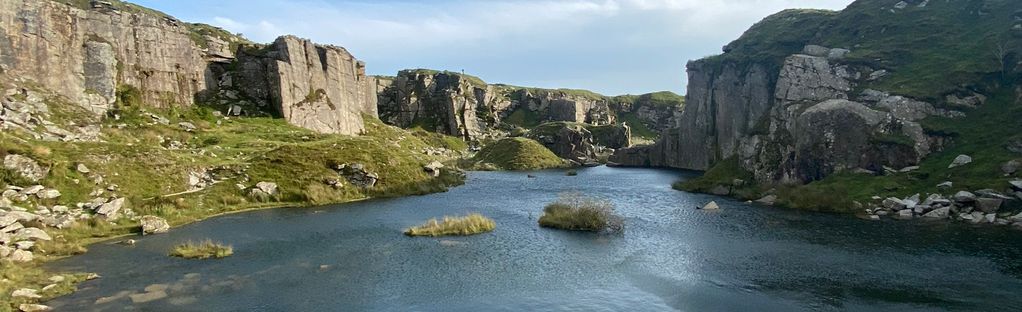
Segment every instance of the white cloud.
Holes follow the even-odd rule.
[[[309,0],[295,1],[274,0],[256,1],[226,0],[227,6],[242,6],[249,9],[220,12],[209,23],[246,35],[255,41],[269,42],[279,35],[294,34],[321,42],[344,46],[368,63],[371,72],[388,75],[401,68],[428,67],[456,70],[465,69],[488,80],[520,84],[539,84],[552,81],[568,84],[548,87],[592,88],[607,93],[641,92],[667,89],[683,93],[684,79],[684,64],[688,60],[719,52],[720,46],[734,39],[755,22],[768,15],[786,8],[803,7],[840,9],[852,0],[504,0],[486,1],[464,0],[424,1]]]

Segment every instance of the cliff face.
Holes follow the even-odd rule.
[[[534,126],[541,122],[552,121],[579,122],[598,125],[609,124],[615,122],[615,115],[610,108],[608,98],[593,94],[574,94],[570,91],[523,88],[503,85],[488,85],[477,78],[454,73],[419,70],[405,70],[393,78],[380,78],[379,109],[381,119],[388,123],[402,127],[421,126],[430,130],[463,137],[470,140],[492,135],[494,131],[508,127],[513,114],[527,117],[514,121],[523,126]]]
[[[245,97],[254,101],[257,107],[271,107],[292,124],[323,133],[334,133],[352,135],[364,132],[363,114],[377,117],[377,80],[365,75],[365,64],[340,47],[317,45],[308,40],[290,36],[285,36],[277,39],[274,43],[255,52],[240,52],[237,63],[237,71],[225,73],[229,78],[219,80],[224,83],[231,82],[223,88],[236,88]]]
[[[113,6],[99,5],[93,8],[80,8],[54,1],[28,0],[0,1],[0,65],[7,74],[31,80],[68,98],[96,114],[105,113],[116,100],[117,85],[130,85],[140,90],[144,102],[157,107],[188,106],[194,104],[194,98],[210,88],[211,75],[207,68],[208,60],[225,56],[221,45],[208,50],[200,47],[191,39],[188,27],[172,18],[153,14],[119,9]]]
[[[876,70],[867,67],[844,64],[842,59],[801,53],[786,57],[779,69],[770,70],[770,64],[753,63],[744,65],[732,63],[716,63],[711,60],[694,61],[689,64],[689,91],[686,105],[674,129],[665,132],[657,144],[619,151],[610,161],[623,165],[669,167],[704,170],[725,159],[735,157],[746,170],[753,172],[757,180],[765,182],[802,183],[821,179],[834,172],[863,169],[882,173],[885,167],[902,168],[914,165],[934,149],[932,141],[924,132],[918,121],[929,116],[961,117],[961,113],[939,109],[928,103],[867,89],[857,96],[858,102],[849,101],[853,96],[853,87],[875,76]],[[805,49],[806,53],[816,50],[823,47],[811,46]]]
[[[265,47],[243,49],[241,58],[236,60],[234,47],[247,41],[210,26],[184,23],[158,12],[117,1],[92,1],[86,6],[81,1],[33,0],[11,0],[0,3],[0,73],[34,82],[65,97],[96,115],[101,115],[112,109],[119,98],[137,98],[137,103],[121,103],[125,105],[141,104],[153,108],[189,107],[199,100],[224,106],[232,113],[239,114],[243,111],[273,111],[293,124],[319,132],[354,135],[364,131],[362,115],[376,116],[377,81],[365,75],[365,66],[343,48],[317,45],[288,35]]]

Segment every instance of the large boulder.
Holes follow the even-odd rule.
[[[126,199],[124,198],[118,198],[108,202],[104,203],[96,209],[96,213],[105,219],[111,221],[116,220],[120,218],[122,208]]]
[[[278,192],[278,185],[275,183],[271,182],[267,182],[263,181],[265,182],[258,182],[255,187],[256,188],[262,192],[268,195],[276,195]]]
[[[14,236],[15,240],[37,240],[48,241],[52,240],[51,236],[44,231],[37,228],[31,227],[29,228],[24,228],[17,231]]]
[[[594,143],[593,134],[582,124],[570,122],[551,122],[539,126],[530,131],[528,137],[539,142],[556,154],[557,156],[574,161],[580,164],[590,163],[597,160],[596,149]]]
[[[942,207],[933,210],[923,215],[923,218],[934,219],[946,219],[950,216],[951,208],[949,207]]]
[[[34,182],[38,182],[44,179],[49,174],[49,168],[41,166],[38,162],[28,157],[15,154],[10,154],[4,157],[4,167],[9,170],[13,171]]]
[[[146,216],[142,216],[139,220],[142,232],[143,235],[156,234],[166,233],[170,230],[170,226],[168,222],[163,218],[155,216],[148,215]]]
[[[985,213],[996,213],[1000,209],[1003,204],[1004,200],[997,198],[977,198],[976,201],[976,208]]]
[[[424,171],[434,177],[436,177],[440,176],[441,172],[441,168],[445,167],[444,166],[443,164],[437,161],[434,161],[424,166]]]

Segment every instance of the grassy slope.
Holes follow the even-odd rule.
[[[500,169],[509,170],[534,170],[560,167],[564,166],[564,162],[552,152],[541,144],[533,140],[519,137],[520,138],[508,138],[500,140],[485,147],[475,156],[474,160],[478,163],[487,163],[495,165]]]
[[[40,184],[59,189],[63,194],[59,201],[42,204],[61,204],[69,206],[90,200],[89,193],[108,184],[120,185],[119,194],[128,198],[127,206],[141,215],[149,214],[164,217],[173,225],[180,225],[218,214],[256,208],[334,203],[368,198],[421,194],[445,190],[447,186],[462,182],[461,176],[448,170],[437,179],[423,172],[423,165],[440,158],[425,155],[420,151],[429,146],[463,150],[467,146],[458,139],[420,131],[411,132],[388,126],[373,118],[366,118],[368,135],[357,137],[318,134],[292,126],[280,119],[262,118],[238,118],[226,119],[215,117],[206,109],[155,112],[172,120],[170,125],[150,125],[150,118],[137,112],[124,112],[120,121],[106,121],[103,130],[104,142],[72,143],[35,141],[15,132],[0,132],[0,154],[15,153],[27,155],[52,168],[49,177]],[[50,231],[55,241],[41,244],[37,257],[42,261],[83,252],[88,244],[107,237],[138,232],[138,222],[123,219],[113,223],[95,220],[81,223],[69,229]],[[8,297],[13,289],[28,287],[39,289],[46,285],[51,273],[38,269],[38,263],[21,265],[2,263],[0,274],[15,283],[0,283],[0,303],[19,304]],[[166,198],[158,196],[187,191],[187,173],[193,169],[223,166],[245,171],[251,180],[243,181],[239,177],[217,184],[200,192]],[[363,163],[368,171],[378,173],[381,178],[376,188],[359,189],[352,186],[336,189],[326,186],[324,179],[339,177],[330,167],[340,163]],[[234,186],[239,183],[250,187],[259,180],[279,183],[281,195],[268,199],[249,198]],[[90,178],[73,169],[80,162],[104,177],[104,184],[97,186],[90,182]],[[62,110],[75,107],[66,102],[51,106],[55,116],[87,116],[79,112]],[[0,184],[30,185],[23,179],[4,170],[0,177]],[[200,127],[195,133],[185,132],[175,125],[181,121],[188,121]],[[162,147],[169,140],[182,142],[186,147],[175,150]],[[44,295],[51,298],[71,289],[64,287]],[[118,129],[115,124],[124,124],[126,128]]]
[[[943,106],[943,94],[966,89],[978,89],[994,95],[987,105],[968,112],[969,118],[956,120],[933,117],[922,122],[929,131],[954,134],[953,143],[945,151],[933,154],[923,161],[919,172],[879,177],[846,173],[834,175],[803,187],[783,187],[778,190],[781,204],[803,209],[849,211],[853,201],[865,201],[874,195],[907,195],[919,192],[934,192],[936,184],[945,181],[955,181],[955,189],[1004,188],[1004,180],[999,171],[1000,164],[1014,157],[1003,147],[1008,138],[1022,133],[1022,114],[1012,89],[1017,84],[1018,69],[1011,66],[1000,66],[993,52],[998,45],[1003,45],[1016,54],[1022,52],[1022,36],[1011,34],[1012,14],[1022,9],[1022,3],[1009,0],[971,1],[966,3],[931,1],[925,9],[912,6],[894,13],[888,11],[896,1],[858,0],[842,12],[811,10],[787,10],[772,16],[755,25],[740,38],[728,45],[732,52],[702,60],[714,64],[746,64],[752,62],[766,63],[778,67],[785,56],[799,52],[806,43],[852,49],[848,62],[890,71],[890,76],[859,88],[874,88],[927,100]],[[734,170],[725,162],[707,173],[707,177],[686,183],[693,189],[730,179],[725,175],[744,176],[746,172]],[[975,164],[948,170],[947,165],[960,153],[974,156]]]

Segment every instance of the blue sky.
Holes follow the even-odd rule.
[[[689,60],[719,53],[721,46],[735,39],[747,28],[764,17],[786,8],[811,8],[842,9],[853,0],[460,0],[216,0],[130,0],[138,4],[157,9],[186,21],[208,23],[241,33],[258,42],[270,42],[279,35],[290,34],[344,47],[366,63],[370,74],[392,75],[402,68],[422,68],[461,71],[479,76],[488,82],[540,87],[588,89],[609,95],[636,94],[665,90],[683,94],[686,82],[685,65]]]

